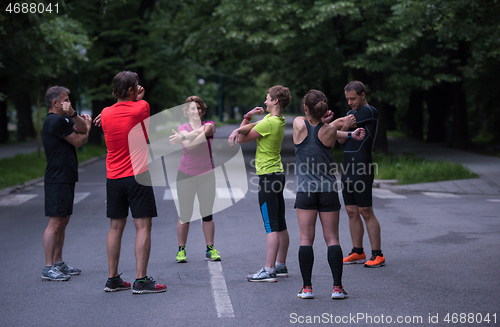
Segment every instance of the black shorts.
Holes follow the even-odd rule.
[[[316,210],[319,212],[331,212],[340,210],[341,206],[337,192],[323,192],[319,193],[311,192],[297,192],[296,196],[296,200],[294,206],[295,209],[312,210]]]
[[[45,216],[52,217],[66,217],[72,215],[73,209],[74,196],[75,184],[66,184],[44,183],[45,201]]]
[[[359,207],[372,207],[372,190],[373,180],[360,180],[356,181],[342,181],[342,193],[344,200],[344,205],[355,205]]]
[[[266,233],[277,232],[283,231],[287,229],[285,217],[285,206],[283,194],[283,190],[285,185],[285,175],[282,173],[270,173],[272,174],[259,175],[259,185],[258,196],[260,208],[266,231]]]
[[[152,186],[139,184],[136,179],[150,178],[148,171],[137,176],[133,176],[117,179],[107,179],[106,187],[107,193],[107,217],[115,219],[127,217],[129,206],[133,218],[138,218],[157,217],[155,198]]]

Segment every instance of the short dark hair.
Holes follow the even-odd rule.
[[[360,95],[365,92],[365,87],[363,83],[359,81],[352,81],[348,83],[344,89],[344,91],[349,92],[353,90],[355,90],[358,95]]]
[[[45,97],[45,103],[49,111],[52,107],[52,102],[55,100],[60,100],[61,98],[62,93],[65,93],[70,94],[70,92],[68,88],[61,86],[54,86],[49,88],[46,92]]]
[[[206,112],[207,107],[203,100],[199,97],[194,95],[187,98],[186,98],[185,102],[186,104],[194,101],[195,102],[200,105],[200,107],[202,111],[202,115],[204,115]],[[187,116],[187,113],[188,107],[186,106],[183,108],[185,116]],[[185,111],[184,109],[185,107]]]
[[[128,97],[129,93],[129,88],[136,89],[139,82],[139,78],[137,73],[129,71],[122,71],[115,76],[113,80],[113,96],[119,99],[124,99]]]
[[[290,93],[289,88],[285,87],[281,85],[277,85],[268,89],[268,93],[270,96],[272,100],[278,99],[278,102],[282,110],[286,108],[289,104],[290,103],[292,98]]]
[[[324,116],[328,109],[327,98],[322,92],[318,90],[312,89],[303,97],[302,101],[303,105],[307,106],[308,110],[312,117],[317,118],[315,119],[320,119]]]

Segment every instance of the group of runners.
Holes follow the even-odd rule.
[[[293,125],[293,139],[296,154],[295,169],[297,192],[295,203],[300,231],[299,263],[303,281],[298,297],[305,299],[313,298],[311,278],[314,258],[313,246],[316,221],[318,214],[323,228],[323,235],[328,248],[327,255],[333,278],[332,299],[348,298],[342,283],[342,264],[364,263],[366,267],[379,267],[386,264],[380,245],[380,227],[372,208],[373,167],[371,163],[371,152],[378,124],[378,111],[367,103],[364,85],[358,81],[352,81],[344,88],[345,96],[352,109],[346,116],[332,121],[333,113],[328,109],[327,98],[319,90],[310,90],[304,97],[301,104],[305,115],[295,118]],[[129,140],[144,138],[148,134],[150,109],[136,73],[124,71],[117,74],[113,81],[113,93],[118,102],[104,109],[94,120],[94,125],[102,127],[107,147],[106,167],[107,171],[107,216],[111,221],[106,243],[109,275],[104,290],[110,292],[130,289],[132,285],[121,278],[118,271],[122,236],[130,209],[136,230],[135,250],[136,262],[136,279],[133,284],[133,294],[157,293],[166,291],[166,285],[158,283],[146,274],[150,254],[152,217],[157,217],[156,204],[148,167],[148,147],[129,148]],[[87,140],[92,121],[90,116],[77,114],[70,105],[67,88],[56,86],[47,91],[45,99],[49,112],[43,127],[43,142],[47,160],[45,179],[45,214],[50,218],[43,237],[46,262],[41,279],[60,281],[68,280],[71,275],[78,275],[82,271],[68,265],[62,258],[65,230],[73,211],[74,189],[78,174],[75,147],[81,146]],[[257,142],[255,161],[256,172],[259,177],[258,201],[267,235],[267,252],[265,266],[246,278],[252,282],[276,282],[278,277],[288,277],[286,262],[289,240],[285,216],[285,203],[283,195],[285,176],[280,154],[286,123],[282,113],[292,100],[289,89],[279,84],[268,89],[264,107],[256,107],[244,115],[241,125],[230,134],[228,142],[231,147],[236,143]],[[220,253],[214,248],[214,222],[212,217],[215,195],[215,178],[211,145],[215,132],[215,122],[201,120],[208,108],[199,96],[191,96],[186,99],[183,111],[188,123],[181,125],[170,137],[170,144],[182,144],[183,155],[178,168],[176,184],[179,203],[179,220],[177,224],[178,248],[176,262],[187,263],[186,244],[195,199],[197,195],[206,244],[205,259],[211,261],[221,261]],[[337,141],[345,144],[342,183],[342,191],[349,222],[353,248],[347,257],[343,258],[338,229],[340,208],[339,189],[332,167],[332,149]],[[364,219],[372,248],[372,257],[367,262],[362,243],[364,230],[362,218]],[[253,116],[267,113],[258,123],[251,123]]]

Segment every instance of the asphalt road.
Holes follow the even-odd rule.
[[[369,269],[359,265],[344,266],[343,284],[349,295],[348,300],[331,301],[332,280],[326,257],[326,246],[318,223],[314,251],[313,288],[315,300],[304,300],[296,297],[302,282],[298,262],[299,233],[292,192],[286,192],[286,217],[291,240],[287,265],[291,276],[274,283],[249,283],[245,277],[265,264],[265,234],[254,187],[251,182],[244,198],[214,216],[216,227],[215,246],[223,258],[220,263],[204,261],[205,246],[200,221],[192,222],[187,245],[188,264],[176,264],[175,259],[177,248],[176,225],[178,217],[173,200],[164,198],[166,187],[155,187],[159,216],[153,220],[152,248],[148,274],[169,287],[164,294],[132,295],[131,291],[108,293],[103,291],[107,276],[107,264],[105,242],[109,226],[105,213],[105,161],[101,160],[81,169],[74,214],[68,226],[63,256],[70,265],[82,269],[82,274],[64,282],[41,281],[40,277],[44,264],[42,237],[47,221],[43,214],[43,186],[39,184],[7,197],[0,198],[0,258],[1,266],[0,325],[5,326],[266,326],[329,324],[334,325],[385,326],[389,325],[406,326],[494,325],[500,323],[500,261],[497,253],[500,243],[499,198],[491,196],[409,192],[374,191],[374,210],[382,229],[382,248],[386,258],[386,267]],[[132,282],[135,275],[134,245],[135,231],[130,217],[122,241],[122,254],[119,269],[124,279]],[[340,239],[344,254],[350,251],[351,245],[346,212],[341,208]],[[294,161],[289,128],[283,152],[284,163]],[[245,161],[249,163],[253,155],[254,145],[244,145]],[[216,137],[223,138],[229,134],[229,128],[220,128]],[[365,251],[370,252],[368,238],[365,234]],[[250,166],[246,180],[252,177]],[[288,175],[287,180],[293,181],[293,175]]]

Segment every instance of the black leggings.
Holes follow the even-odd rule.
[[[266,233],[277,232],[283,231],[287,229],[285,217],[285,206],[283,194],[283,190],[285,185],[285,177],[283,173],[270,173],[272,174],[259,175],[259,186],[258,195],[259,203],[266,231]]]
[[[200,214],[203,220],[207,222],[212,220],[212,215],[215,196],[215,175],[213,170],[207,174],[194,176],[188,175],[178,170],[177,179],[177,191],[180,215],[179,220],[184,223],[189,223],[193,212],[193,205],[196,194],[198,198],[200,209]]]

